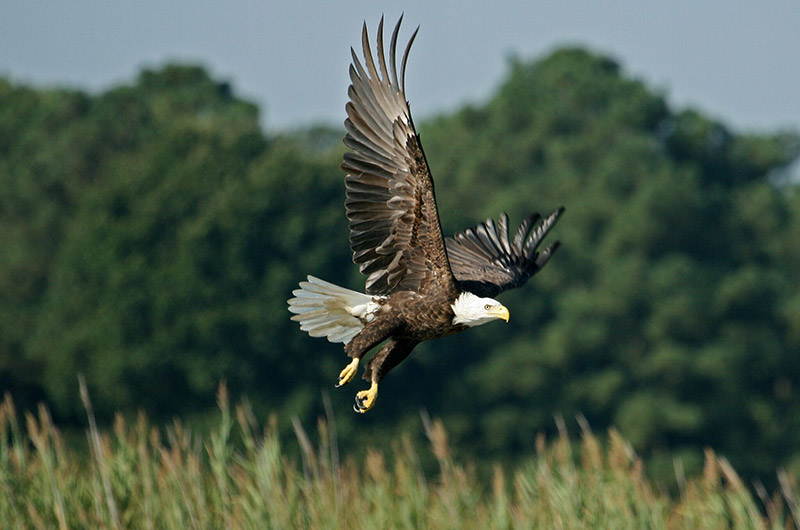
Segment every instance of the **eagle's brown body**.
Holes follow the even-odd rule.
[[[454,300],[460,293],[451,283],[451,288],[424,296],[412,291],[402,291],[394,293],[382,302],[381,308],[371,322],[365,324],[364,328],[344,347],[349,357],[359,358],[385,340],[391,338],[367,364],[363,377],[367,381],[375,380],[379,382],[387,372],[406,358],[417,344],[426,340],[447,336],[468,329],[464,324],[453,324],[454,312],[449,303],[441,303],[440,300],[448,302]]]
[[[442,234],[435,197],[433,180],[405,98],[404,77],[408,54],[417,32],[412,36],[403,55],[399,75],[395,61],[399,21],[392,35],[388,65],[383,48],[383,19],[378,28],[377,64],[371,50],[365,24],[362,36],[364,65],[353,51],[348,95],[345,144],[349,147],[341,166],[346,172],[346,206],[353,260],[367,277],[364,295],[309,277],[289,302],[294,318],[313,336],[327,336],[329,340],[342,342],[353,362],[340,373],[339,384],[351,381],[361,357],[377,345],[384,343],[365,368],[364,378],[372,382],[371,390],[358,393],[355,408],[360,413],[371,407],[377,393],[377,383],[422,341],[446,336],[494,318],[508,318],[508,312],[498,301],[486,298],[521,285],[544,266],[558,245],[557,241],[538,253],[535,249],[564,209],[558,209],[543,219],[537,213],[527,217],[510,240],[507,215],[503,214],[496,224],[491,219],[445,240]]]

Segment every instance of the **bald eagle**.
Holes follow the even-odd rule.
[[[508,289],[520,287],[545,265],[560,244],[556,241],[537,252],[538,245],[564,212],[561,207],[543,218],[536,212],[526,217],[510,239],[507,214],[502,214],[496,223],[491,218],[448,239],[443,238],[435,198],[433,181],[406,99],[404,81],[407,58],[418,29],[412,34],[402,58],[398,77],[396,47],[402,16],[391,36],[388,65],[384,55],[383,18],[377,30],[377,63],[371,51],[365,22],[362,32],[363,63],[352,48],[344,144],[351,150],[344,155],[341,167],[346,173],[346,206],[353,260],[366,277],[365,293],[355,292],[308,275],[288,302],[292,318],[313,337],[327,337],[330,342],[341,342],[352,361],[339,373],[337,388],[353,380],[362,357],[375,346],[383,345],[365,366],[364,379],[370,382],[370,388],[356,393],[354,411],[364,413],[375,404],[379,382],[422,341],[446,336],[498,319],[509,321],[509,310],[492,297]]]

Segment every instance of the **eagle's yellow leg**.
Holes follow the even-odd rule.
[[[370,387],[368,390],[364,390],[357,393],[355,398],[354,411],[360,413],[364,413],[373,406],[378,392],[378,383],[373,380]]]
[[[337,388],[351,381],[356,374],[359,364],[359,358],[355,358],[340,372],[336,386]]]

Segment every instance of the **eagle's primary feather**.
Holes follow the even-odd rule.
[[[341,167],[345,171],[346,207],[353,259],[366,278],[365,294],[350,291],[310,276],[294,293],[288,307],[305,332],[343,343],[352,361],[340,374],[337,387],[350,381],[356,373],[361,357],[374,347],[384,343],[366,366],[364,378],[372,383],[369,390],[357,393],[355,411],[365,413],[375,402],[378,384],[388,371],[406,358],[420,341],[449,335],[495,319],[508,320],[508,310],[492,297],[505,290],[521,286],[545,265],[560,243],[554,242],[538,252],[537,247],[564,211],[561,207],[544,218],[535,213],[525,219],[510,240],[507,214],[503,213],[496,223],[491,219],[445,240],[442,235],[431,173],[411,116],[404,85],[405,70],[411,46],[418,32],[414,31],[403,53],[399,73],[396,65],[398,35],[402,16],[391,35],[388,64],[384,51],[383,18],[379,23],[377,35],[377,65],[371,49],[365,23],[362,32],[363,63],[353,49],[348,95],[345,144],[351,150],[344,155]]]

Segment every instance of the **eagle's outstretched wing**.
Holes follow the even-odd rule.
[[[456,279],[463,288],[480,296],[494,297],[499,293],[522,285],[545,265],[559,245],[558,241],[552,243],[540,252],[536,250],[541,241],[556,222],[565,208],[559,208],[543,219],[536,212],[527,217],[516,231],[513,241],[509,241],[508,217],[504,212],[499,218],[497,224],[491,219],[458,233],[452,238],[446,238],[446,246],[452,271]]]
[[[353,63],[350,68],[351,83],[348,94],[345,144],[352,150],[344,155],[341,167],[346,171],[346,211],[349,222],[351,247],[354,261],[367,276],[366,292],[370,294],[386,294],[399,290],[425,291],[435,282],[454,282],[448,263],[435,201],[432,177],[413,124],[404,89],[405,66],[416,32],[412,36],[402,57],[399,80],[396,65],[396,47],[401,18],[392,34],[388,68],[383,47],[383,18],[378,28],[377,66],[372,54],[365,24],[362,31],[363,65],[352,48]]]

